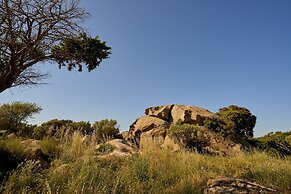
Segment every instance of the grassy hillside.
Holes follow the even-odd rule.
[[[128,157],[119,158],[113,157],[101,157],[100,153],[96,151],[96,139],[92,136],[83,136],[75,132],[72,136],[68,136],[58,141],[46,140],[41,140],[41,149],[50,155],[50,163],[46,165],[46,163],[27,161],[20,159],[26,156],[24,151],[25,147],[19,143],[19,139],[0,140],[0,151],[9,155],[11,161],[17,160],[21,162],[19,166],[9,174],[1,185],[0,193],[108,193],[155,193],[201,193],[206,184],[207,180],[219,176],[233,176],[247,179],[272,188],[287,192],[291,190],[291,158],[289,157],[282,159],[274,157],[262,152],[257,152],[231,157],[210,156],[187,152],[188,151],[172,152],[151,147],[144,150],[141,155],[135,155]],[[18,155],[20,157],[12,158],[10,157]]]

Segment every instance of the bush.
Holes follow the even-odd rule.
[[[95,131],[97,137],[101,140],[105,138],[110,138],[115,136],[119,134],[119,129],[117,125],[117,121],[116,120],[112,120],[104,119],[106,120],[96,121],[92,126]]]
[[[289,136],[290,138],[291,132],[286,132],[284,133],[279,131],[274,133],[273,132],[266,135],[262,137],[257,138],[250,140],[248,140],[251,144],[254,147],[260,150],[266,151],[268,153],[274,156],[282,157],[284,158],[291,155],[291,145],[288,141]]]
[[[175,124],[171,125],[167,133],[170,137],[174,139],[187,149],[194,149],[198,151],[199,152],[203,152],[203,150],[202,148],[208,145],[209,145],[209,140],[205,135],[205,133],[201,132],[201,127],[196,125],[190,124],[185,124],[178,122]]]
[[[234,135],[235,131],[235,123],[229,120],[224,119],[217,117],[213,118],[206,118],[204,121],[204,127],[205,127],[213,131],[221,134],[222,136],[231,138]]]
[[[111,153],[115,148],[116,150],[116,147],[110,144],[106,143],[104,143],[100,144],[101,145],[97,148],[97,152],[98,152],[102,154],[106,154]]]
[[[76,131],[80,132],[85,135],[89,135],[92,134],[93,130],[90,123],[88,122],[82,121],[78,122],[74,122],[71,120],[62,120],[54,119],[43,123],[39,126],[35,128],[33,133],[35,138],[38,139],[42,139],[46,137],[55,137],[60,138],[66,133],[72,134]]]
[[[247,109],[243,107],[239,107],[234,105],[230,105],[232,106],[221,108],[217,113],[218,115],[222,117],[235,123],[235,132],[245,139],[252,138],[253,136],[253,128],[255,127],[256,121],[256,116],[255,116]]]
[[[53,137],[60,129],[73,122],[74,121],[68,120],[62,120],[54,119],[43,123],[39,126],[34,129],[34,133],[33,133],[35,138],[38,139],[42,139],[46,137]]]

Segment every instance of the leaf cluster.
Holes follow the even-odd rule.
[[[111,47],[106,46],[106,42],[99,41],[98,35],[94,38],[88,37],[86,33],[82,33],[77,37],[72,37],[66,38],[58,45],[52,48],[53,57],[59,65],[60,69],[63,66],[67,66],[68,70],[70,71],[74,68],[78,67],[78,71],[82,71],[82,65],[85,64],[89,72],[95,69],[102,61],[102,60],[107,58],[111,52]]]

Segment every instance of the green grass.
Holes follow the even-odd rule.
[[[206,184],[208,179],[220,176],[232,176],[242,178],[285,192],[291,191],[291,157],[283,159],[270,156],[265,153],[258,152],[231,157],[210,156],[197,154],[184,151],[178,152],[172,152],[168,150],[162,150],[152,147],[143,150],[142,154],[129,157],[115,158],[117,157],[99,157],[96,151],[96,138],[88,136],[84,137],[76,132],[72,137],[65,139],[58,144],[58,149],[55,148],[55,143],[49,142],[44,143],[44,148],[51,150],[55,150],[59,153],[51,156],[54,157],[51,163],[50,167],[42,168],[38,162],[27,162],[22,164],[10,174],[9,178],[2,184],[0,192],[5,193],[98,193],[201,193]]]

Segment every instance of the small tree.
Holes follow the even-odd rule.
[[[256,116],[251,113],[247,108],[235,106],[236,105],[230,105],[232,106],[225,107],[220,109],[217,113],[218,115],[235,123],[235,132],[240,135],[244,138],[252,138],[253,136],[253,128],[255,127],[256,121]]]
[[[112,120],[104,119],[106,120],[96,121],[92,126],[95,131],[96,134],[100,139],[105,138],[116,136],[119,132],[119,129],[117,125],[117,121],[116,120]]]
[[[33,115],[40,112],[42,110],[41,107],[34,103],[13,102],[12,104],[5,103],[0,106],[0,129],[14,131],[12,132],[16,132],[19,126],[21,126],[26,125],[29,118],[33,118]]]

